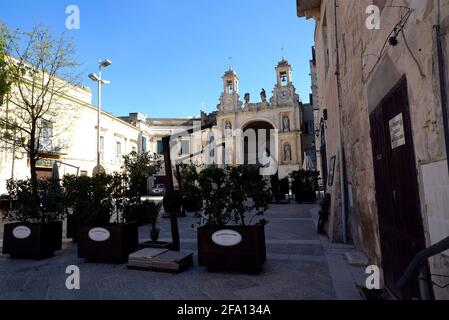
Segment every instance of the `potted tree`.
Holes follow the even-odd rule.
[[[300,171],[295,171],[290,174],[293,181],[292,187],[296,202],[301,203],[315,203],[317,199],[316,193],[318,190],[319,172],[315,171],[299,170]]]
[[[149,201],[144,201],[142,204],[145,213],[147,217],[148,221],[150,221],[150,235],[151,241],[145,242],[140,244],[141,249],[142,248],[170,249],[172,248],[173,244],[172,242],[167,242],[159,241],[160,230],[157,226],[160,211],[162,207],[162,204]]]
[[[201,195],[204,201],[204,214],[199,217],[198,240],[198,253],[199,265],[211,268],[257,272],[262,268],[266,261],[265,230],[266,221],[263,217],[263,213],[267,210],[271,195],[263,176],[259,175],[259,166],[239,166],[222,169],[215,166],[211,166],[206,168],[199,173],[198,180]],[[252,213],[252,217],[246,217]]]
[[[67,238],[77,242],[79,237],[79,232],[81,221],[81,215],[89,209],[89,199],[90,185],[91,181],[89,177],[77,177],[73,175],[65,175],[62,181],[62,184],[65,195],[65,208],[67,220]]]
[[[123,215],[125,221],[129,222],[136,221],[140,227],[150,223],[148,212],[146,210],[146,205],[143,205],[142,196],[148,194],[147,185],[148,179],[159,171],[161,167],[161,162],[156,155],[152,155],[149,153],[140,154],[133,152],[127,156],[124,156],[124,161],[122,177],[122,187],[124,200]]]
[[[274,174],[276,175],[271,176],[272,201],[277,204],[281,203],[285,203],[286,200],[289,193],[289,184],[288,177],[285,178],[280,180],[278,174]]]
[[[182,206],[187,212],[199,212],[202,208],[202,201],[197,183],[198,172],[197,171],[197,166],[194,164],[180,164],[175,172],[176,172],[176,178],[180,186],[180,194]]]
[[[7,208],[4,212],[4,219],[13,223],[6,223],[4,228],[3,247],[3,254],[7,254],[14,258],[37,259],[47,258],[53,255],[55,251],[61,250],[62,244],[62,222],[64,211],[64,196],[58,180],[50,179],[46,180],[39,180],[37,185],[38,191],[37,196],[33,196],[31,180],[9,180],[7,184],[7,188],[11,198],[15,200],[15,204],[14,208]]]
[[[127,261],[129,254],[138,250],[138,227],[136,221],[123,223],[118,216],[115,222],[111,222],[114,209],[113,197],[114,191],[119,187],[115,184],[116,180],[112,176],[103,174],[91,178],[87,177],[78,177],[77,179],[85,179],[89,181],[85,187],[89,189],[83,191],[86,195],[84,210],[80,212],[80,224],[78,250],[78,256],[92,261],[102,262],[123,263]]]

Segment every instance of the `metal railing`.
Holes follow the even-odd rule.
[[[402,276],[397,283],[397,288],[402,289],[418,272],[419,274],[421,297],[424,300],[429,300],[431,296],[429,285],[431,283],[436,286],[441,288],[445,288],[449,286],[449,282],[447,285],[441,285],[436,283],[432,281],[431,277],[434,276],[449,278],[449,276],[438,275],[430,274],[427,270],[427,264],[428,259],[441,253],[449,249],[449,236],[441,241],[425,249],[418,253],[406,269]]]

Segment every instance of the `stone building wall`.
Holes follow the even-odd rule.
[[[367,18],[366,7],[379,1],[366,0],[338,0],[337,18],[341,84],[341,122],[346,182],[350,193],[346,199],[348,216],[348,236],[367,253],[371,263],[381,265],[381,255],[369,115],[403,75],[407,80],[409,101],[422,215],[427,246],[435,243],[449,235],[449,212],[445,208],[449,207],[449,183],[440,97],[434,25],[438,24],[438,16],[443,26],[443,32],[447,33],[447,24],[449,13],[449,1],[389,0],[381,11],[380,30],[369,30],[365,24]],[[329,119],[326,125],[328,163],[333,155],[337,156],[334,184],[329,189],[333,200],[328,231],[331,238],[341,240],[342,224],[339,162],[341,158],[339,151],[338,108],[336,74],[335,4],[333,0],[315,1],[320,4],[319,10],[310,11],[308,15],[316,18],[315,40],[317,67],[319,118],[323,117],[323,110],[327,109]],[[403,6],[413,10],[404,28],[405,41],[402,34],[398,35],[399,44],[394,47],[385,42],[407,9],[391,6]],[[436,274],[449,275],[449,254],[445,253],[430,260],[431,271]],[[449,298],[449,290],[441,290],[434,287],[436,298]],[[449,48],[444,42],[447,65]]]

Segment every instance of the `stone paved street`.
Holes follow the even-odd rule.
[[[0,299],[238,299],[359,299],[355,284],[364,271],[350,267],[343,257],[345,253],[355,250],[352,246],[335,245],[329,244],[325,238],[318,236],[315,230],[316,206],[291,204],[272,206],[266,216],[270,222],[266,230],[268,260],[263,272],[256,275],[233,273],[210,272],[196,265],[180,275],[127,270],[125,265],[119,265],[87,263],[77,257],[75,244],[64,242],[64,249],[51,259],[40,261],[12,260],[5,256],[0,256]],[[183,250],[196,251],[196,241],[195,218],[180,218],[180,228]],[[65,270],[68,265],[78,265],[81,270],[81,291],[68,291],[65,286],[66,275]],[[161,220],[162,238],[169,239],[169,220]],[[140,231],[141,240],[149,239],[149,227],[143,227]]]

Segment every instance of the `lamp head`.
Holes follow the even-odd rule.
[[[93,81],[97,82],[100,81],[100,80],[99,76],[94,73],[90,73],[92,74],[89,74],[89,78]]]
[[[107,67],[111,65],[112,63],[112,61],[108,59],[104,59],[106,60],[100,60],[99,63],[100,67],[106,68]]]

